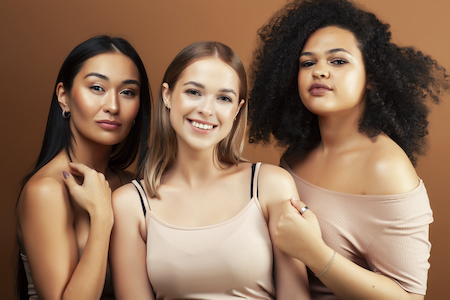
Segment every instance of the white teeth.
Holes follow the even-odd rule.
[[[206,130],[209,130],[213,128],[213,125],[204,124],[193,121],[191,123],[194,127]]]

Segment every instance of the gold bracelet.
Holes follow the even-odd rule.
[[[332,258],[327,266],[323,272],[322,272],[318,275],[315,276],[318,277],[319,277],[323,275],[329,268],[334,260],[336,255],[336,251],[335,250]]]

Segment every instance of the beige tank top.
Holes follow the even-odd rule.
[[[133,181],[140,194],[143,207],[146,212],[147,240],[147,271],[156,299],[274,299],[275,293],[272,274],[273,260],[272,247],[267,224],[257,197],[257,181],[260,165],[253,165],[251,199],[244,209],[232,218],[224,222],[210,226],[200,227],[184,227],[171,225],[158,218],[151,210],[144,192],[138,182]]]

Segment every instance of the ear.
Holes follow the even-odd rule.
[[[65,110],[66,112],[70,112],[70,109],[68,103],[68,99],[69,97],[67,89],[66,91],[62,82],[59,82],[57,85],[56,89],[56,93],[58,101],[62,110]]]
[[[169,109],[171,108],[171,104],[170,97],[171,95],[168,83],[164,82],[162,85],[162,89],[161,92],[162,96],[165,106]]]
[[[240,103],[239,103],[237,111],[234,117],[236,120],[236,118],[239,113],[242,106],[244,105],[245,101],[244,99],[241,99]]]

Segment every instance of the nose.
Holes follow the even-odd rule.
[[[107,94],[105,98],[105,103],[103,109],[104,111],[114,115],[115,113],[116,115],[119,111],[119,101],[118,96],[116,93],[112,92]]]
[[[199,105],[198,109],[200,113],[206,116],[212,116],[215,111],[215,104],[214,97],[210,96],[212,97],[205,97],[201,102]]]
[[[328,65],[324,63],[317,63],[315,67],[312,74],[315,78],[329,78],[330,75]]]

